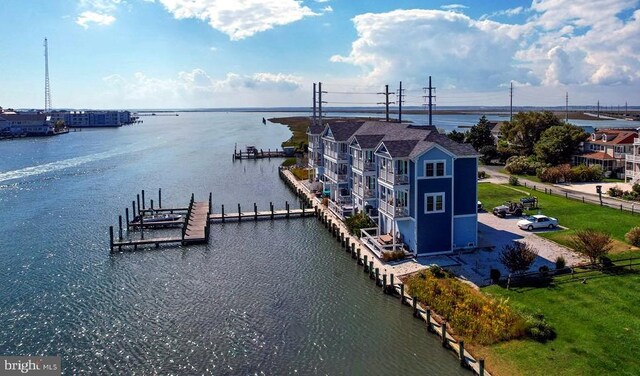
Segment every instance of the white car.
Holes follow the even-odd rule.
[[[530,231],[534,229],[547,228],[551,229],[558,226],[558,221],[556,218],[548,217],[544,215],[533,215],[521,220],[517,222],[518,227],[524,230],[528,230]]]

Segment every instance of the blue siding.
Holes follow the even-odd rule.
[[[424,160],[445,160],[445,175],[451,176],[452,172],[452,159],[450,155],[439,149],[434,147],[432,149],[420,156],[417,162],[417,169],[418,177],[424,177]]]
[[[415,207],[414,203],[416,198],[415,195],[416,190],[415,187],[415,180],[416,166],[414,162],[410,161],[409,165],[409,169],[410,173],[409,180],[410,186],[408,203],[410,212],[410,216],[414,218],[416,217],[415,212]]]
[[[473,214],[477,212],[477,158],[461,158],[456,160],[455,159],[454,186],[454,197],[455,201],[454,210],[454,215],[458,215]]]
[[[469,246],[470,243],[473,243],[473,246],[477,245],[477,231],[476,233],[477,216],[471,216],[469,217],[462,217],[454,218],[454,248],[461,248]]]
[[[418,181],[417,208],[416,219],[417,217],[417,249],[419,254],[450,251],[452,247],[451,240],[452,228],[452,214],[453,210],[452,206],[451,183],[451,178],[440,178],[438,179],[424,179]],[[425,214],[424,193],[445,192],[445,211],[442,213]]]
[[[414,230],[414,222],[410,220],[403,220],[401,221],[397,221],[397,228],[402,235],[403,242],[409,246],[411,252],[414,252],[416,248],[416,244]]]

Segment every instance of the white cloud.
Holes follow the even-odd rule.
[[[502,10],[494,12],[490,14],[481,16],[480,19],[489,19],[491,18],[503,16],[510,17],[518,15],[523,13],[527,10],[524,7],[520,6],[519,7]]]
[[[271,73],[256,73],[252,75],[243,75],[243,76],[233,73],[228,73],[226,79],[216,82],[215,85],[218,90],[235,89],[268,90],[266,91],[291,91],[299,89],[301,86],[301,78],[296,76],[279,73],[275,74]]]
[[[443,5],[440,7],[441,9],[450,10],[458,10],[467,9],[470,7],[460,4],[446,4],[448,5]]]
[[[323,13],[326,13],[333,12],[333,8],[329,5],[325,6],[322,10]]]
[[[629,90],[640,86],[640,19],[639,0],[601,0],[587,1],[565,0],[534,0],[530,9],[519,7],[498,12],[506,16],[531,13],[529,19],[518,25],[489,20],[487,15],[475,20],[461,12],[422,9],[402,10],[376,14],[370,13],[358,15],[353,20],[358,36],[347,55],[334,55],[330,61],[351,64],[360,68],[365,79],[378,83],[391,82],[402,79],[408,82],[421,82],[429,75],[437,77],[441,88],[454,87],[461,89],[477,90],[501,87],[513,80],[529,86],[585,85],[632,85]]]
[[[91,11],[83,11],[77,18],[75,22],[79,25],[86,29],[88,28],[91,23],[95,23],[95,24],[104,26],[112,24],[116,20],[115,17],[108,14],[103,14]]]
[[[241,103],[246,106],[283,105],[299,104],[302,78],[288,74],[263,72],[250,75],[242,75],[234,73],[228,73],[224,79],[216,80],[209,76],[207,72],[199,68],[188,71],[182,71],[172,78],[158,78],[150,77],[141,72],[135,73],[131,79],[115,74],[104,77],[103,81],[106,85],[105,95],[109,96],[111,101],[127,103],[126,107],[228,107],[237,106]]]
[[[513,79],[528,81],[535,78],[528,75],[528,70],[514,65],[512,59],[519,47],[520,39],[528,30],[520,26],[500,24],[488,20],[476,21],[461,13],[448,11],[415,9],[411,10],[400,10],[379,14],[365,14],[357,16],[353,19],[359,38],[353,42],[349,56],[333,56],[330,61],[351,63],[362,68],[366,77],[375,82],[391,82],[402,79],[411,82],[423,82],[426,75],[438,76],[444,86],[469,87],[495,86]]]
[[[276,26],[289,24],[300,20],[305,17],[319,15],[297,0],[200,0],[196,1],[190,0],[157,0],[177,19],[195,18],[208,22],[211,27],[228,35],[231,40],[240,40],[252,36],[257,33],[271,29]]]

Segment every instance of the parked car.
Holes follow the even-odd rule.
[[[477,210],[478,212],[483,210],[483,205],[481,201],[477,201]]]
[[[524,206],[520,203],[512,202],[508,201],[501,205],[493,208],[493,214],[503,218],[507,215],[511,215],[519,217],[523,214]]]
[[[556,218],[548,217],[544,215],[533,215],[521,220],[517,223],[518,227],[524,230],[528,230],[530,231],[534,229],[544,228],[548,228],[550,229],[554,228],[558,226],[558,221]]]

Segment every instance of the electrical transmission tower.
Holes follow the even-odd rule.
[[[398,101],[397,99],[398,105],[398,122],[402,124],[402,103],[405,101],[403,100],[404,94],[404,90],[402,87],[402,81],[400,81],[398,90],[397,95]]]
[[[47,37],[44,40],[44,45],[45,67],[45,101],[44,112],[47,113],[51,112],[51,102],[50,83],[49,79],[48,58],[48,46]]]
[[[389,122],[390,117],[389,116],[389,105],[395,103],[389,101],[389,95],[393,95],[395,93],[389,93],[389,85],[385,85],[385,91],[383,92],[379,92],[376,94],[381,95],[385,95],[385,101],[383,102],[379,102],[376,104],[384,104],[385,106],[386,122]]]
[[[428,82],[429,86],[422,89],[429,94],[422,97],[426,99],[428,98],[428,103],[424,105],[427,106],[428,104],[429,126],[433,125],[432,118],[432,112],[433,102],[435,99],[435,87],[432,87],[431,76],[429,76],[429,78]]]

